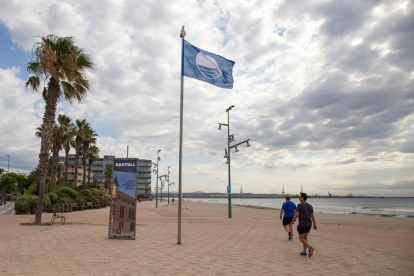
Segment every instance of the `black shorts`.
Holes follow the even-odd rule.
[[[283,222],[282,220],[283,224],[284,225],[289,225],[291,222],[293,218],[294,217],[283,217]]]
[[[297,226],[297,230],[300,235],[302,234],[309,233],[311,229],[312,226],[306,227]]]

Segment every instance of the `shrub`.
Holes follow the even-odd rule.
[[[81,189],[80,194],[87,197],[91,197],[92,195],[92,193],[88,190],[82,190]]]
[[[79,196],[75,199],[75,200],[78,205],[78,206],[82,206],[84,209],[86,206],[86,201],[83,197]]]
[[[25,194],[17,199],[15,203],[15,210],[16,214],[25,214],[30,212],[31,210],[31,204],[33,203],[37,203],[38,199],[38,196],[30,194]],[[51,203],[49,197],[46,195],[44,195],[43,204],[43,211],[49,211],[51,207]]]
[[[103,196],[103,192],[100,190],[96,188],[92,188],[88,190],[92,193],[93,196]]]
[[[105,207],[105,204],[103,199],[101,198],[103,197],[96,196],[95,197],[99,202],[99,206],[100,208]]]
[[[63,187],[59,189],[59,191],[64,193],[68,195],[69,197],[73,199],[77,197],[78,197],[78,192],[75,190],[69,187]]]
[[[102,196],[103,202],[104,202],[104,206],[102,207],[106,207],[110,205],[110,200],[108,196]]]
[[[56,204],[58,200],[58,198],[59,198],[57,194],[53,192],[50,192],[46,194],[50,199],[52,205]]]
[[[80,192],[80,191],[88,189],[88,186],[83,184],[75,188],[75,190]]]
[[[37,203],[38,198],[36,195],[25,193],[27,194],[25,194],[17,199],[15,203],[15,213],[18,214],[22,214],[29,213],[31,210],[31,203]],[[35,185],[34,183],[32,186]]]
[[[48,195],[46,194],[44,194],[43,203],[43,212],[51,212],[52,210],[52,206],[51,201]]]
[[[38,193],[38,185],[37,183],[33,183],[33,184],[29,186],[29,188],[25,190],[25,194],[30,195],[28,194],[33,195],[37,195]]]
[[[91,196],[87,198],[88,203],[89,202],[92,202],[92,204],[97,206],[97,208],[101,208],[101,205],[98,199],[96,198],[98,197]]]
[[[58,197],[58,199],[63,198],[70,198],[70,196],[65,193],[64,193],[60,191],[56,191],[55,193]]]

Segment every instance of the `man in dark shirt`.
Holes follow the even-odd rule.
[[[314,252],[314,248],[308,244],[308,235],[312,227],[312,221],[313,223],[313,229],[315,230],[317,229],[316,222],[313,212],[313,206],[306,202],[307,200],[307,193],[300,193],[299,199],[301,203],[297,205],[295,216],[292,220],[292,225],[299,216],[299,225],[297,226],[297,230],[299,234],[299,238],[303,245],[303,252],[300,253],[300,255],[305,256],[307,255],[306,251],[308,248],[308,256],[311,257]]]
[[[295,214],[296,206],[296,204],[291,201],[290,200],[290,196],[286,194],[285,200],[286,198],[286,202],[283,203],[280,213],[280,220],[282,220],[282,215],[283,217],[283,221],[282,221],[284,229],[288,234],[288,240],[292,240],[293,234],[293,227],[291,223],[292,220]]]

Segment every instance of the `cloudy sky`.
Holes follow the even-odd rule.
[[[40,141],[33,133],[43,120],[44,104],[41,95],[27,90],[24,85],[28,77],[26,66],[31,57],[32,48],[42,35],[74,36],[77,44],[91,56],[95,66],[89,74],[92,87],[84,103],[71,105],[61,100],[58,105],[58,113],[67,114],[73,119],[85,118],[99,134],[98,145],[102,155],[125,157],[128,144],[130,156],[155,160],[157,150],[161,149],[160,173],[165,173],[171,165],[172,181],[178,182],[178,160],[181,26],[185,25],[188,41],[198,47],[235,61],[233,90],[226,90],[189,78],[185,78],[184,115],[183,191],[226,192],[227,166],[223,157],[227,131],[217,129],[217,123],[226,123],[226,107],[236,105],[230,114],[231,133],[235,134],[236,142],[251,138],[252,147],[241,147],[237,154],[232,153],[232,178],[233,192],[239,192],[241,185],[244,192],[267,193],[280,193],[283,185],[287,193],[298,193],[301,187],[310,194],[337,194],[414,196],[414,6],[412,1],[307,1],[159,1],[106,1],[0,0],[0,167],[7,168],[7,154],[11,156],[10,171],[28,172],[37,167]]]

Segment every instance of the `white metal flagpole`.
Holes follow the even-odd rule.
[[[184,63],[183,64],[184,56],[184,38],[186,34],[183,25],[182,28],[180,36],[182,40],[181,43],[182,43],[181,52],[181,80],[180,103],[180,126],[179,149],[179,189],[178,216],[178,240],[177,244],[181,244],[181,222],[182,200],[182,155],[183,133],[183,99],[184,77],[184,67],[183,69]]]

